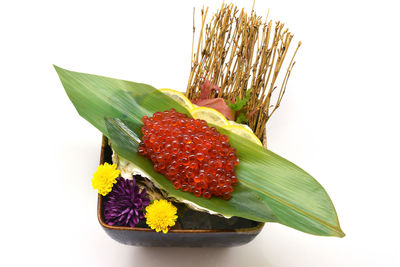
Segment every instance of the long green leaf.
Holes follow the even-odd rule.
[[[137,145],[141,137],[140,129],[142,125],[140,120],[143,115],[150,115],[157,111],[161,111],[174,107],[177,111],[189,114],[186,110],[173,100],[148,85],[119,80],[98,76],[74,72],[55,67],[67,93],[80,115],[86,119],[112,140],[114,150],[120,155],[133,162],[152,177],[171,195],[191,201],[198,205],[225,215],[232,215],[260,221],[267,221],[278,222],[302,231],[316,235],[335,236],[345,236],[340,228],[335,209],[329,197],[321,185],[307,173],[295,165],[270,151],[262,148],[234,134],[223,129],[218,130],[229,136],[231,145],[237,149],[240,162],[236,169],[236,174],[240,181],[232,195],[231,200],[226,201],[216,198],[207,200],[173,188],[172,184],[162,175],[154,171],[150,162],[136,153]]]

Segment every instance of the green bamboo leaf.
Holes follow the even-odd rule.
[[[236,169],[236,174],[240,181],[232,195],[232,200],[226,201],[215,198],[207,200],[173,188],[172,184],[163,176],[153,171],[151,162],[136,154],[137,144],[141,137],[141,117],[145,115],[150,116],[157,111],[162,111],[172,107],[181,112],[188,114],[190,113],[173,100],[159,92],[149,85],[141,84],[98,76],[74,72],[55,67],[67,93],[80,115],[86,119],[106,135],[113,142],[113,147],[119,155],[133,162],[150,175],[170,194],[186,199],[206,208],[227,215],[232,215],[260,221],[275,221],[302,231],[316,235],[337,236],[344,236],[339,224],[335,209],[328,195],[320,184],[307,173],[292,163],[273,153],[250,142],[235,134],[219,128],[220,132],[229,136],[231,145],[237,149],[240,162]]]

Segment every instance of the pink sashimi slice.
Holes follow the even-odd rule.
[[[227,104],[224,99],[220,98],[214,98],[212,99],[201,99],[194,101],[192,101],[193,103],[199,106],[212,108],[218,111],[222,114],[229,120],[234,120],[234,112]]]

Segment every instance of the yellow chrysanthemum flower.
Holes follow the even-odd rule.
[[[111,192],[113,185],[117,182],[116,178],[120,175],[120,170],[116,169],[118,165],[114,164],[111,165],[107,163],[103,164],[105,165],[100,165],[97,169],[97,170],[93,175],[92,183],[93,189],[98,189],[99,194],[105,196],[110,192]]]
[[[145,216],[146,218],[146,222],[150,227],[158,232],[162,231],[163,233],[167,233],[170,227],[174,226],[175,222],[178,217],[176,214],[178,209],[168,201],[163,199],[161,200],[156,200],[150,205],[146,208],[146,212]]]

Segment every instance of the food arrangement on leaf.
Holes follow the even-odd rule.
[[[313,177],[297,166],[267,149],[266,125],[281,103],[300,43],[295,49],[283,77],[279,73],[285,61],[293,36],[281,23],[264,22],[252,11],[250,15],[232,5],[223,4],[208,24],[204,24],[209,9],[202,9],[202,23],[196,50],[194,49],[195,29],[193,24],[192,66],[185,95],[174,89],[156,89],[149,85],[70,71],[55,67],[66,92],[80,115],[104,134],[101,163],[92,180],[93,187],[99,191],[99,221],[110,236],[126,244],[168,246],[227,246],[247,243],[260,232],[265,222],[276,222],[310,234],[328,236],[344,236],[339,224],[335,209],[325,190]]]

